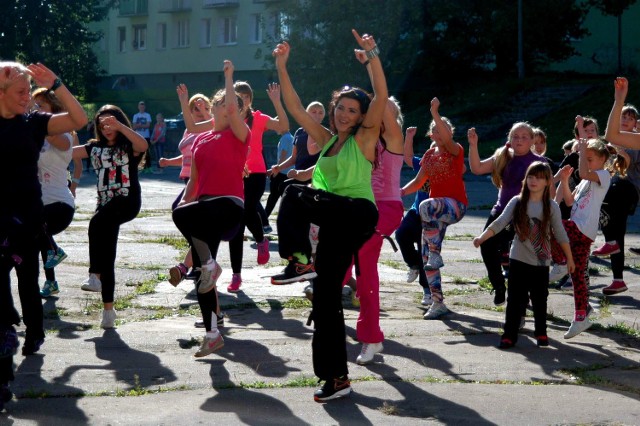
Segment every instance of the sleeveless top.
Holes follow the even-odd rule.
[[[355,198],[364,198],[374,203],[374,198],[371,183],[372,164],[366,158],[352,135],[346,140],[341,150],[335,156],[327,157],[326,153],[337,140],[337,134],[325,145],[321,153],[312,177],[313,187],[343,196]]]
[[[373,170],[372,175],[372,188],[374,195],[376,201],[401,201],[400,188],[401,188],[400,179],[401,168],[404,162],[403,154],[397,154],[389,152],[379,140],[376,145],[378,164]]]

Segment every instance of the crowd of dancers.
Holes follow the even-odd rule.
[[[320,403],[350,394],[342,301],[342,286],[353,286],[360,309],[355,333],[362,344],[356,363],[369,364],[383,349],[384,334],[380,326],[378,261],[384,240],[394,234],[408,268],[407,282],[417,280],[423,290],[424,319],[435,320],[447,314],[440,270],[444,265],[443,244],[447,227],[464,219],[468,202],[463,176],[467,170],[464,147],[454,140],[454,124],[440,113],[441,101],[431,100],[430,147],[423,155],[414,155],[415,126],[403,131],[403,117],[398,100],[389,96],[375,38],[352,31],[357,45],[354,55],[370,78],[372,93],[348,85],[333,91],[326,113],[330,126],[324,127],[325,107],[315,100],[305,108],[286,70],[292,46],[283,41],[272,51],[280,84],[270,84],[267,92],[277,114],[274,118],[252,108],[253,92],[248,82],[234,81],[234,64],[226,59],[223,64],[224,86],[210,97],[199,93],[190,97],[185,84],[176,88],[186,126],[177,157],[165,159],[157,149],[156,160],[159,167],[178,166],[185,186],[172,205],[172,219],[191,247],[183,261],[169,269],[169,283],[177,285],[186,278],[194,279],[205,335],[195,357],[203,357],[222,349],[225,341],[218,328],[224,321],[218,301],[218,281],[223,268],[217,260],[220,243],[228,241],[233,275],[226,291],[238,292],[242,285],[243,238],[246,226],[257,242],[257,264],[269,262],[268,218],[281,196],[277,224],[280,257],[288,262],[282,273],[270,277],[274,286],[309,280],[306,291],[313,304],[308,324],[313,323],[313,369],[322,385],[313,395]],[[82,290],[101,293],[103,307],[101,328],[115,328],[115,263],[120,226],[138,216],[142,197],[139,174],[146,164],[150,138],[157,144],[167,129],[149,130],[150,117],[135,118],[133,125],[119,106],[103,105],[93,117],[94,138],[80,146],[74,131],[87,125],[87,114],[59,78],[42,64],[22,65],[16,62],[1,62],[0,71],[0,148],[9,160],[2,169],[0,223],[0,402],[8,402],[18,339],[15,327],[21,320],[11,297],[10,272],[15,267],[25,332],[22,355],[36,354],[44,343],[42,299],[60,292],[54,269],[67,255],[53,238],[72,222],[83,159],[88,159],[97,177],[97,206],[88,229],[90,266]],[[638,110],[625,103],[629,82],[619,77],[615,82],[615,102],[602,138],[594,118],[576,116],[575,134],[559,167],[546,157],[546,134],[523,121],[512,125],[505,144],[488,158],[480,159],[476,129],[468,129],[468,167],[473,174],[490,174],[499,192],[482,234],[472,241],[480,250],[498,307],[507,303],[504,332],[497,345],[503,349],[515,346],[529,300],[534,311],[536,343],[547,347],[546,315],[549,282],[562,279],[559,285],[574,292],[575,315],[564,338],[572,338],[590,327],[588,256],[599,226],[607,242],[591,254],[612,257],[613,282],[602,291],[609,296],[627,290],[623,277],[625,223],[636,207],[640,185],[640,133],[636,133]],[[278,163],[267,168],[262,152],[262,134],[270,129],[283,136],[278,147]],[[402,187],[400,174],[404,162],[418,173]],[[412,207],[405,214],[401,197],[416,193]],[[260,203],[268,177],[271,189],[266,209]],[[301,126],[291,138],[288,114]],[[40,252],[46,280],[39,288]],[[67,172],[70,161],[77,163],[72,177]]]

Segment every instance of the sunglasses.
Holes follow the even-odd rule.
[[[340,92],[342,94],[347,93],[351,93],[355,94],[358,99],[361,100],[367,99],[369,98],[367,94],[362,90],[358,88],[347,85],[346,85],[344,86],[343,86]]]

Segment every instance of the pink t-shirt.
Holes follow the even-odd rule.
[[[193,163],[197,167],[198,177],[196,195],[196,200],[203,196],[232,196],[244,200],[243,168],[247,159],[248,143],[242,143],[233,133],[230,127],[219,132],[210,131],[199,134],[192,145]],[[248,132],[247,141],[252,137]]]
[[[247,166],[250,173],[266,173],[266,166],[263,155],[263,134],[266,128],[266,124],[272,118],[258,111],[254,111],[253,116],[253,122],[251,128],[251,137],[249,145],[250,147],[249,155],[247,161]]]
[[[372,185],[375,201],[401,201],[400,186],[400,176],[401,170],[404,160],[403,154],[394,154],[385,149],[379,140],[376,146],[377,154],[377,158],[376,165],[372,172]]]
[[[181,179],[189,179],[190,175],[191,166],[192,160],[192,149],[193,143],[198,134],[185,131],[183,137],[179,143],[178,148],[182,155],[182,166],[179,177]]]
[[[468,206],[466,191],[463,179],[464,161],[464,151],[461,145],[457,144],[459,148],[458,156],[454,156],[442,146],[437,153],[435,147],[428,150],[424,155],[421,161],[421,167],[425,169],[429,179],[430,187],[430,198],[452,198]]]

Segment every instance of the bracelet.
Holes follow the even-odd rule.
[[[380,51],[377,45],[376,46],[370,50],[366,51],[365,50],[365,54],[368,59],[372,59],[378,56],[380,52]]]
[[[369,65],[370,61],[368,58],[363,64],[366,68],[367,65]]]
[[[53,85],[47,90],[51,92],[52,92],[59,88],[62,84],[62,82],[60,78],[56,78],[54,81]]]
[[[73,177],[72,179],[71,177],[71,182],[74,183],[79,184],[80,182],[80,178],[77,178]]]

